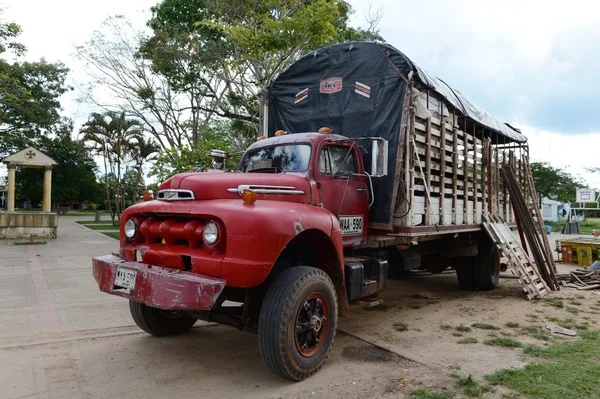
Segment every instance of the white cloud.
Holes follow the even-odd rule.
[[[600,173],[591,173],[585,170],[590,167],[600,167],[600,158],[598,154],[600,150],[600,132],[592,135],[588,134],[572,134],[568,135],[556,132],[552,132],[529,126],[523,126],[522,129],[527,135],[530,148],[530,157],[532,161],[550,162],[554,167],[558,167],[567,171],[576,176],[580,176],[592,188],[600,188]]]

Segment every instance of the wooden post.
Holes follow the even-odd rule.
[[[44,174],[43,197],[43,209],[42,207],[43,212],[51,212],[51,192],[52,170],[52,166],[46,166],[45,169]]]
[[[444,218],[445,209],[444,205],[445,199],[445,186],[446,152],[445,148],[446,144],[446,128],[445,130],[446,118],[442,113],[441,119],[441,123],[440,136],[441,140],[440,159],[440,193],[439,216],[440,224],[443,225],[445,224],[445,216]]]
[[[476,127],[475,122],[473,122],[473,172],[472,176],[473,182],[473,223],[477,223],[477,214],[478,192],[478,187],[477,164],[477,148]]]
[[[455,128],[453,123],[453,155],[452,153],[453,159],[453,188],[452,211],[452,222],[455,226],[457,223],[457,206],[458,172],[458,148],[457,144],[458,136],[456,126]]]
[[[502,183],[503,199],[502,198],[503,204],[503,218],[507,223],[509,219],[509,214],[507,198],[507,189],[506,184],[503,179]],[[502,157],[503,161],[502,163],[502,167],[506,167],[506,150],[503,145],[502,151],[503,153]],[[505,144],[505,140],[503,140],[504,142]]]
[[[425,168],[424,185],[425,183],[426,192],[428,193],[427,198],[425,202],[424,214],[425,221],[425,225],[428,226],[430,225],[430,213],[431,203],[430,205],[432,189],[431,188],[431,123],[431,117],[428,117],[426,127],[426,141]]]
[[[463,164],[463,224],[468,224],[468,204],[469,184],[468,161],[468,135],[466,127],[466,119],[465,117],[463,128],[463,157],[464,155]]]
[[[482,147],[481,151],[482,157],[481,183],[482,197],[482,215],[486,216],[488,215],[487,206],[488,201],[487,188],[487,170],[489,167],[489,160],[486,154],[486,147],[485,130],[483,127],[482,132]]]

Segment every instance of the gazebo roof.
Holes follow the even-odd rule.
[[[18,166],[37,167],[54,166],[59,164],[54,160],[42,152],[32,147],[30,147],[9,156],[3,159],[2,162],[7,164],[10,163],[14,163]]]

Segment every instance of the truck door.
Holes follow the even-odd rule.
[[[331,144],[323,146],[317,159],[318,165],[315,173],[321,201],[324,207],[337,216],[342,230],[344,246],[353,246],[365,243],[367,239],[369,191],[363,171],[362,161],[356,145],[352,144]]]

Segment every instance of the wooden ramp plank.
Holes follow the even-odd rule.
[[[542,298],[551,291],[542,278],[530,257],[525,252],[519,242],[515,240],[509,227],[499,216],[489,215],[483,219],[483,226],[490,237],[496,244],[500,252],[500,256],[506,258],[512,273],[516,275],[526,294],[527,299]]]

